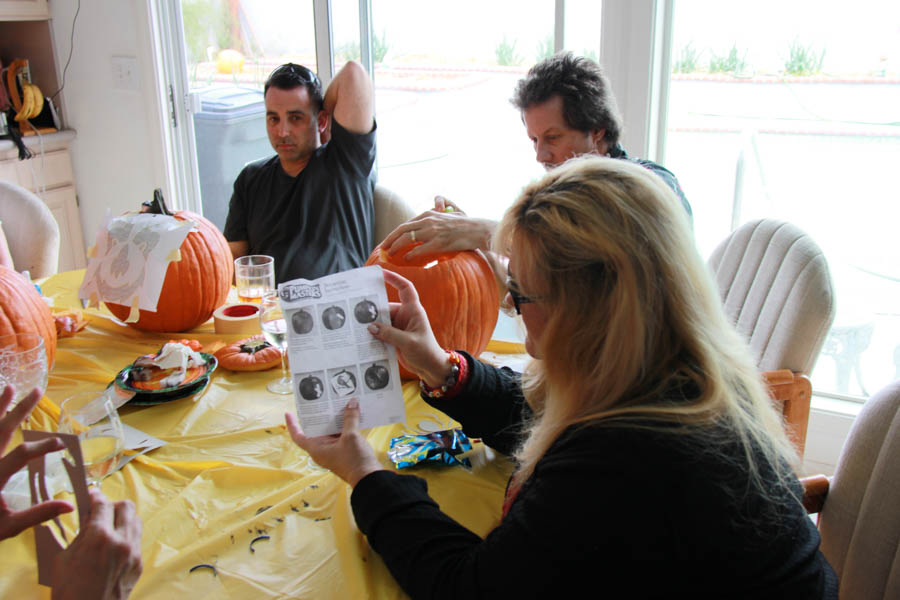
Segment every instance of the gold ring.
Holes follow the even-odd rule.
[[[416,238],[416,231],[414,230],[413,229],[410,233],[412,242],[416,242],[417,241]]]

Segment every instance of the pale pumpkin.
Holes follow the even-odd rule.
[[[57,333],[55,321],[48,306],[31,282],[12,269],[0,265],[0,335],[23,333],[35,333],[43,337],[49,367],[53,366],[57,345]]]
[[[407,261],[404,255],[414,246],[409,246],[391,257],[383,248],[377,247],[365,264],[376,265],[399,274],[412,282],[418,293],[420,301],[426,312],[437,342],[446,349],[464,350],[474,356],[479,355],[486,347],[497,323],[500,298],[493,270],[482,254],[476,251],[466,251],[435,254]],[[399,301],[396,290],[391,286],[387,286],[389,300],[395,302]],[[416,377],[401,366],[400,373],[404,379]]]

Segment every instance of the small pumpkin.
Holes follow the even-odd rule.
[[[23,333],[35,333],[43,337],[49,369],[53,365],[57,346],[57,333],[55,321],[48,306],[31,282],[25,279],[22,275],[10,268],[0,266],[0,335]]]
[[[127,324],[143,331],[176,332],[191,330],[209,319],[216,308],[225,303],[232,282],[234,269],[233,260],[227,241],[215,225],[201,216],[188,211],[179,211],[173,214],[166,207],[160,191],[156,190],[153,203],[145,203],[146,212],[169,215],[181,221],[190,220],[196,225],[180,247],[181,260],[169,263],[155,313],[140,309],[138,321]],[[120,304],[106,303],[107,308],[118,318],[123,321],[129,316],[130,308]]]
[[[499,294],[493,270],[482,254],[476,251],[464,251],[435,254],[407,261],[405,255],[415,245],[410,245],[391,257],[383,248],[377,246],[365,265],[376,265],[399,274],[412,282],[418,293],[420,301],[426,312],[437,342],[444,348],[462,350],[476,356],[485,350],[496,325],[499,308]],[[398,294],[392,286],[387,286],[388,297],[391,302],[399,301]],[[400,372],[402,378],[416,378],[401,365]]]
[[[272,368],[281,364],[281,351],[267,342],[262,335],[256,335],[224,347],[216,352],[215,356],[221,366],[234,371],[258,371]]]

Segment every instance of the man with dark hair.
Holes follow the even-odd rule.
[[[511,102],[520,110],[527,134],[534,146],[537,161],[550,169],[575,156],[586,154],[597,154],[634,162],[656,173],[674,192],[691,218],[692,210],[675,176],[665,168],[651,161],[629,157],[619,142],[622,126],[622,120],[608,80],[599,65],[588,59],[561,52],[533,66],[517,86]],[[410,260],[428,253],[478,248],[488,251],[490,238],[496,225],[493,221],[468,217],[445,198],[438,196],[435,200],[435,208],[397,227],[383,242],[391,255],[408,245],[410,241],[423,243],[405,255]]]
[[[278,67],[271,73],[264,87],[267,133],[276,155],[250,163],[241,171],[235,182],[224,233],[234,258],[249,254],[265,254],[275,257],[276,282],[282,282],[301,277],[311,279],[363,265],[373,245],[373,202],[374,182],[372,172],[375,156],[375,130],[372,83],[360,64],[350,61],[338,72],[324,93],[318,77],[306,67],[290,63]]]
[[[599,65],[587,58],[577,57],[570,53],[560,53],[537,64],[530,69],[526,77],[518,82],[512,102],[521,112],[529,137],[534,145],[537,160],[549,169],[574,156],[585,154],[607,155],[613,158],[630,160],[654,172],[673,190],[690,217],[693,212],[675,176],[667,169],[649,160],[630,158],[618,141],[622,128],[622,120],[608,80]]]

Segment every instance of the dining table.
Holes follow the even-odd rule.
[[[165,445],[138,456],[102,481],[101,489],[110,500],[131,499],[143,524],[142,550],[143,572],[131,595],[131,599],[172,598],[234,598],[389,599],[407,597],[357,527],[350,504],[351,487],[315,462],[289,438],[284,413],[295,411],[294,396],[269,393],[265,386],[279,371],[233,372],[220,366],[211,373],[208,387],[191,396],[146,406],[123,405],[118,410],[123,423],[164,441]],[[141,355],[156,353],[169,339],[196,339],[206,348],[218,342],[233,343],[248,335],[216,333],[212,319],[192,331],[177,333],[146,333],[120,322],[102,306],[84,309],[77,295],[85,271],[62,272],[38,283],[52,310],[81,309],[88,325],[74,336],[60,338],[44,396],[32,414],[29,428],[56,432],[60,402],[76,392],[104,390],[122,369]],[[481,537],[499,524],[504,493],[513,463],[476,440],[470,453],[471,467],[425,463],[399,470],[426,479],[429,492],[443,511]],[[0,542],[0,598],[50,598],[50,588],[39,586],[33,530]],[[385,469],[397,469],[386,453],[393,437],[460,426],[422,401],[416,381],[403,383],[406,422],[363,431]],[[518,344],[493,340],[485,356],[496,357],[523,351]],[[63,527],[73,536],[78,529],[75,515],[63,515]],[[7,452],[22,439],[18,431]],[[58,497],[72,499],[64,490]]]

